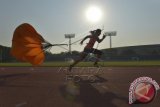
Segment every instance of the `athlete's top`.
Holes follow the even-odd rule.
[[[90,39],[86,46],[84,47],[87,48],[93,48],[94,45],[97,40],[98,37],[93,35],[92,36],[91,34]]]

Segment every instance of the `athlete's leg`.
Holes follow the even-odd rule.
[[[96,53],[96,58],[97,56],[95,63],[94,61],[94,65],[97,65],[99,61],[99,60],[101,57],[101,55],[97,54]]]
[[[81,57],[76,60],[75,61],[75,62],[71,65],[74,66],[81,61],[87,56],[87,54],[82,52],[80,56]]]
[[[96,58],[97,57],[95,62],[94,63],[94,64],[96,67],[98,63],[100,58],[101,58],[102,54],[102,51],[95,49],[93,53],[96,54]]]
[[[73,64],[70,65],[69,70],[70,72],[72,68],[73,67],[78,63],[84,59],[87,55],[87,54],[83,52],[79,55],[81,56],[76,60],[75,60]]]

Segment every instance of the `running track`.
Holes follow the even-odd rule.
[[[150,77],[160,84],[160,67],[114,67],[108,67],[102,68],[103,72],[102,76],[97,76],[95,81],[91,82],[83,78],[81,81],[73,85],[73,84],[66,80],[66,76],[67,74],[63,72],[59,72],[60,68],[58,67],[0,67],[0,107],[160,107],[160,95],[159,90],[156,97],[151,103],[143,105],[128,105],[128,95],[129,91],[130,83],[137,78],[142,76],[146,76]],[[71,95],[67,93],[66,86],[70,88]],[[72,88],[75,89],[76,90],[72,90]]]

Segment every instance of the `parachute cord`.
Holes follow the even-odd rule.
[[[59,47],[68,51],[68,49],[61,46],[57,46]]]
[[[71,44],[71,45],[76,43],[82,40],[83,38],[80,39],[72,43]]]
[[[83,33],[79,33],[75,35],[78,35],[75,39],[77,39],[77,38],[82,38],[82,36],[86,35],[88,33],[88,31],[90,31],[90,29],[93,29],[93,28],[90,28],[84,31]],[[68,42],[68,40],[66,40],[60,43],[65,43]],[[84,38],[84,37],[83,37]]]

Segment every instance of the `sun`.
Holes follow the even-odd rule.
[[[86,12],[86,18],[90,21],[94,23],[100,21],[100,20],[102,17],[102,13],[101,9],[96,6],[92,6],[88,8]]]

